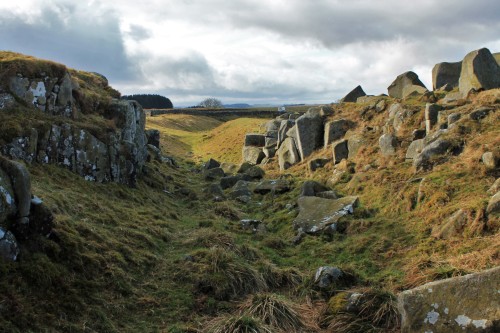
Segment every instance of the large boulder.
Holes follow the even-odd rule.
[[[438,120],[439,111],[443,110],[442,109],[440,105],[432,103],[427,103],[426,106],[424,113],[425,119],[426,129],[426,133],[428,134],[432,131],[433,126],[437,124]]]
[[[427,169],[433,166],[431,162],[433,158],[446,154],[451,147],[452,147],[452,143],[448,140],[440,138],[429,144],[424,147],[419,155],[414,159],[413,164],[416,170]]]
[[[494,57],[486,47],[478,50],[473,51],[466,55],[462,62],[461,72],[459,82],[459,91],[464,95],[468,94],[471,89],[479,90],[483,89],[486,90],[500,87],[500,68]]]
[[[294,127],[295,123],[295,121],[293,120],[282,120],[278,131],[277,146],[279,148],[283,142],[284,142],[287,137],[287,132]]]
[[[23,225],[27,225],[29,222],[30,209],[31,203],[31,183],[29,173],[24,165],[18,162],[12,161],[0,156],[0,200],[0,213],[0,217],[4,216],[4,220],[9,215],[14,215],[17,223]]]
[[[350,121],[343,119],[331,121],[325,124],[324,137],[324,149],[333,142],[343,138],[350,126]]]
[[[390,156],[396,154],[396,149],[398,141],[396,137],[394,135],[390,134],[383,134],[379,139],[379,145],[382,155],[386,156]]]
[[[244,146],[242,152],[243,162],[247,162],[254,165],[260,164],[265,157],[265,155],[262,147],[250,146]]]
[[[443,87],[443,86],[448,85],[447,89],[452,88],[458,87],[461,70],[462,62],[453,62],[451,63],[447,62],[443,62],[435,65],[432,70],[432,76],[433,90],[436,90]]]
[[[340,163],[342,159],[347,159],[349,154],[348,144],[348,140],[342,140],[335,142],[332,144],[333,160],[334,164],[336,164]]]
[[[342,102],[356,102],[359,97],[367,96],[366,95],[366,93],[365,93],[360,85],[359,85],[351,91],[344,97],[339,101]]]
[[[296,146],[294,138],[287,137],[283,142],[277,152],[278,157],[278,161],[280,168],[282,171],[287,169],[300,161],[300,156]]]
[[[323,146],[324,130],[323,121],[323,117],[318,113],[312,113],[310,114],[305,114],[300,117],[296,120],[296,125],[297,139],[296,143],[300,156],[301,160],[303,160],[311,154],[314,150]]]
[[[468,332],[480,332],[489,333],[500,332],[500,299],[499,295],[500,285],[500,266],[483,272],[432,282],[413,289],[402,292],[398,297],[398,306],[402,317],[401,328],[401,333],[411,333],[434,332],[445,333]]]
[[[418,75],[411,71],[408,71],[398,76],[391,84],[388,88],[388,93],[390,97],[397,98],[404,98],[406,97],[415,91],[422,93],[427,90],[424,84],[419,80]]]
[[[299,214],[293,222],[293,227],[300,232],[315,234],[323,232],[333,232],[337,231],[337,224],[341,217],[352,213],[358,202],[358,197],[354,196],[343,197],[335,200],[309,196],[303,196],[298,199]]]
[[[266,179],[256,184],[254,189],[254,193],[263,194],[272,193],[276,194],[280,194],[286,192],[288,192],[291,188],[289,181],[288,181],[284,179],[278,179],[274,180],[270,179]]]

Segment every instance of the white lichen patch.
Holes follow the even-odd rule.
[[[486,325],[488,320],[486,319],[482,319],[480,320],[472,320],[472,324],[477,328],[479,328],[486,329]]]
[[[12,196],[10,194],[4,187],[0,186],[0,192],[4,197],[5,201],[9,206],[13,204],[14,201]]]
[[[449,309],[447,308],[445,308],[444,311],[445,314],[449,314]]]
[[[470,318],[464,315],[460,315],[455,318],[455,323],[456,321],[458,325],[462,327],[466,327],[473,321]]]
[[[46,91],[45,86],[43,82],[38,82],[35,88],[30,88],[30,90],[33,95],[33,104],[36,104],[38,100],[38,97],[45,97]]]
[[[434,307],[436,309],[440,308],[438,307],[440,306],[436,303],[435,303],[430,306]]]
[[[427,313],[427,315],[426,320],[425,318],[424,323],[428,323],[432,325],[436,324],[439,318],[439,313],[433,310]]]

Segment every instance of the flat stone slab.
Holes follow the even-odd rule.
[[[398,305],[402,318],[402,333],[414,333],[433,332],[438,333],[475,332],[489,333],[500,332],[500,266],[492,269],[478,273],[432,282],[416,288],[402,292],[398,297]]]

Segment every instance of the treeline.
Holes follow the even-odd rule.
[[[169,98],[160,95],[154,94],[136,94],[132,95],[128,95],[122,96],[122,99],[133,100],[137,101],[144,108],[149,109],[153,108],[164,109],[169,109],[173,108],[173,105]]]

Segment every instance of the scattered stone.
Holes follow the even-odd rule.
[[[473,51],[466,55],[462,62],[462,65],[459,82],[459,92],[465,97],[472,89],[477,90],[486,90],[500,87],[500,68],[495,59],[487,48],[483,48],[479,50]]]
[[[396,153],[396,149],[398,142],[397,138],[394,135],[390,134],[383,134],[379,139],[379,145],[382,155],[387,156],[395,155]]]
[[[221,178],[225,176],[224,171],[219,167],[210,169],[206,170],[203,170],[203,175],[205,180],[210,181],[212,181]]]
[[[488,214],[499,214],[500,212],[500,192],[498,192],[493,196],[492,196],[488,203],[487,210],[486,210]]]
[[[3,260],[10,261],[16,261],[17,257],[19,253],[19,249],[17,241],[14,235],[9,231],[3,230],[5,229],[0,228],[0,256]]]
[[[444,155],[452,146],[451,142],[445,139],[440,138],[433,142],[427,145],[423,148],[421,153],[415,158],[413,164],[416,170],[427,169],[431,167],[430,163],[431,159],[437,156]]]
[[[284,179],[268,180],[267,179],[262,181],[255,185],[254,192],[255,193],[263,195],[269,193],[279,194],[287,192],[291,189],[289,181],[288,181]]]
[[[466,211],[460,209],[452,215],[445,224],[439,227],[434,228],[432,232],[432,236],[436,238],[443,239],[449,239],[461,235],[464,228],[468,221],[468,217]]]
[[[265,173],[265,171],[261,168],[258,166],[253,166],[251,167],[245,171],[245,174],[249,176],[252,179],[261,179],[264,177]]]
[[[366,95],[366,93],[365,93],[360,85],[359,85],[351,91],[344,97],[338,102],[356,102],[359,97],[367,96]]]
[[[219,168],[221,166],[219,162],[214,159],[210,158],[207,162],[205,162],[204,166],[203,166],[205,170],[207,170],[215,168]]]
[[[242,219],[241,221],[240,219],[240,224],[243,230],[250,230],[255,233],[261,231],[265,231],[265,226],[261,220],[247,219]]]
[[[317,169],[322,168],[329,162],[332,160],[324,158],[323,158],[319,158],[317,159],[313,159],[309,161],[309,170],[312,172],[316,171]]]
[[[441,89],[446,86],[445,91],[449,91],[458,86],[462,66],[462,62],[453,62],[451,63],[447,62],[443,62],[435,65],[432,70],[432,74],[433,90]]]
[[[500,328],[499,298],[500,282],[500,266],[492,269],[478,273],[436,281],[403,292],[398,295],[398,307],[402,317],[401,332],[406,333],[438,332],[443,333],[470,332],[498,332]]]
[[[251,197],[252,192],[250,190],[250,182],[242,180],[239,180],[233,187],[230,193],[231,197],[236,199],[243,196]]]
[[[226,174],[235,174],[237,173],[240,166],[239,166],[235,164],[224,162],[222,162],[220,166]]]
[[[406,156],[406,160],[412,160],[416,158],[421,153],[425,146],[425,143],[423,139],[419,139],[411,142],[411,143],[407,150]]]
[[[483,163],[487,168],[494,169],[498,167],[499,165],[500,159],[492,152],[486,152],[482,155],[482,159],[481,157]]]
[[[382,99],[375,104],[375,109],[377,113],[380,113],[384,111],[387,107],[387,103],[385,99]]]
[[[249,175],[245,174],[236,174],[238,175],[234,175],[223,177],[222,177],[220,181],[220,185],[222,189],[227,189],[233,187],[238,181],[242,180],[247,181],[251,181],[252,179]]]
[[[224,193],[222,188],[221,185],[217,184],[211,184],[206,188],[204,189],[204,193],[211,197],[212,197],[213,200],[217,201],[221,201],[225,198]]]
[[[343,159],[347,159],[349,154],[348,144],[348,140],[343,140],[335,142],[332,145],[333,156],[333,160],[334,164],[338,164]]]
[[[340,282],[344,276],[344,272],[340,269],[336,267],[326,266],[318,268],[315,274],[314,282],[316,286],[322,289],[327,288]]]
[[[243,162],[239,167],[237,170],[237,174],[244,173],[253,166],[254,166],[254,164],[247,162]]]
[[[477,121],[479,121],[487,117],[492,110],[491,108],[487,107],[482,107],[475,110],[469,114],[470,119]]]
[[[324,232],[328,232],[328,233],[337,231],[337,223],[341,217],[352,213],[358,202],[358,197],[352,196],[345,197],[335,200],[320,198],[318,197],[304,196],[298,198],[299,214],[293,222],[294,229],[299,229],[309,234],[316,234]]]
[[[412,93],[416,91],[423,94],[427,90],[424,84],[419,80],[418,75],[413,72],[409,71],[402,74],[397,77],[391,84],[388,88],[388,93],[390,97],[397,98],[401,99],[406,97]]]
[[[453,113],[449,115],[448,114],[447,122],[449,127],[453,124],[460,120],[461,116],[461,114],[459,113]]]
[[[493,185],[491,186],[487,192],[488,194],[492,195],[500,191],[500,178],[497,178]]]
[[[421,139],[425,138],[426,134],[426,130],[419,129],[415,129],[412,133],[412,141]]]
[[[316,181],[312,180],[306,180],[303,184],[301,188],[301,193],[300,191],[299,197],[306,196],[315,196],[320,192],[328,191],[329,190],[327,187],[320,183]]]

